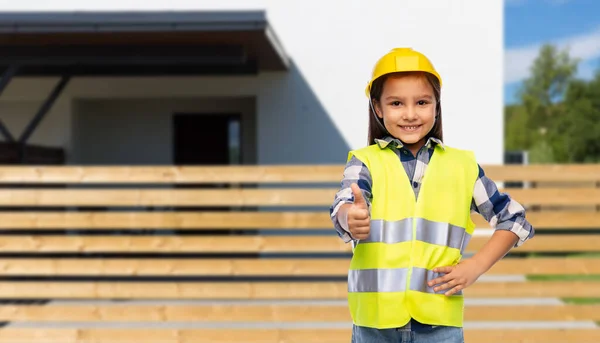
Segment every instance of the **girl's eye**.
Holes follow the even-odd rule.
[[[393,106],[399,106],[401,103],[398,101],[394,101],[390,104]]]
[[[429,103],[425,100],[421,100],[416,103],[421,106],[428,104],[426,103]]]

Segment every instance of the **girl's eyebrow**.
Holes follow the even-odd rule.
[[[416,98],[420,99],[424,99],[433,100],[433,96],[426,94],[425,94],[418,97]],[[393,100],[402,100],[403,98],[395,96],[389,96],[385,98],[386,101]]]

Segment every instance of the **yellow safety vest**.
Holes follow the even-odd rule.
[[[474,153],[437,145],[423,177],[420,191],[417,200],[409,179],[395,151],[374,144],[349,153],[349,158],[355,156],[367,166],[372,176],[371,228],[369,238],[358,242],[355,246],[348,276],[348,302],[353,321],[356,325],[381,329],[403,327],[412,318],[424,324],[462,327],[464,301],[462,292],[452,296],[445,296],[443,291],[435,292],[426,283],[440,275],[433,272],[433,268],[458,264],[476,225],[471,220],[470,206],[478,169]]]

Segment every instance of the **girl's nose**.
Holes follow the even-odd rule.
[[[405,112],[404,115],[406,120],[413,120],[417,118],[417,114],[416,109],[414,106],[411,106],[407,107]]]

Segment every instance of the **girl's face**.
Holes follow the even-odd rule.
[[[420,74],[409,74],[403,75],[393,74],[388,77],[384,83],[381,97],[378,102],[375,102],[375,106],[378,117],[383,119],[384,124],[389,133],[403,142],[411,151],[416,152],[425,144],[425,137],[431,130],[435,123],[436,103],[433,88],[424,75]]]

